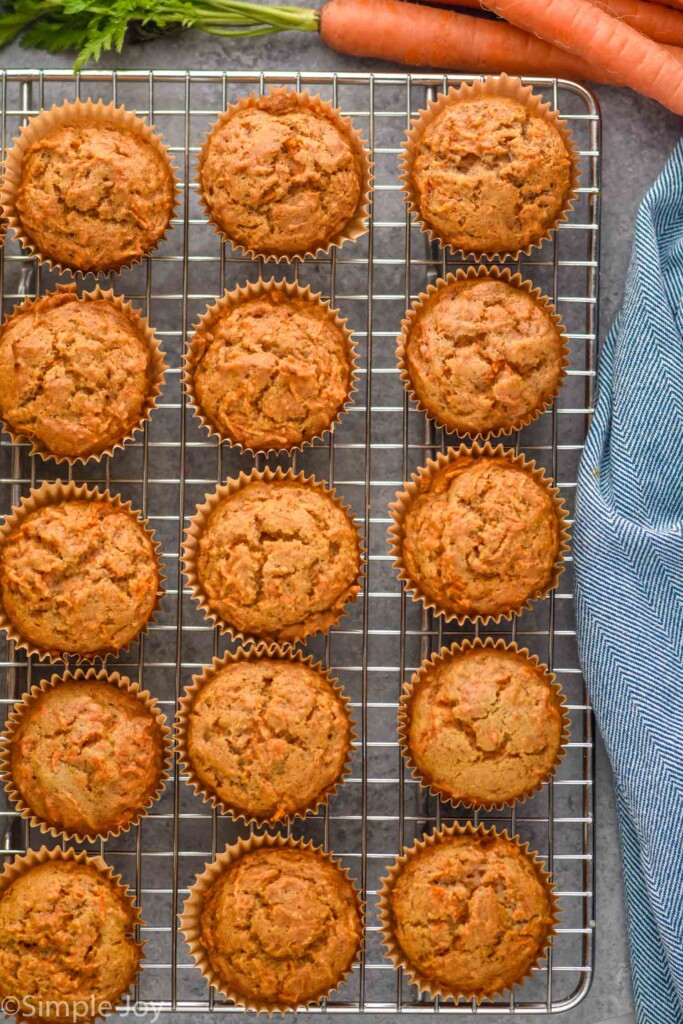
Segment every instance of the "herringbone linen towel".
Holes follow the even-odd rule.
[[[600,353],[596,409],[580,466],[574,532],[577,622],[580,660],[614,772],[621,840],[634,994],[638,1024],[683,1024],[683,140],[640,207],[623,307]]]

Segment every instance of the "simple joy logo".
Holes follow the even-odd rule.
[[[24,1019],[36,1018],[63,1021],[67,1024],[76,1024],[84,1019],[93,1019],[117,1011],[121,1019],[139,1020],[149,1024],[156,1024],[162,1009],[162,1005],[150,1002],[135,1002],[127,997],[118,1006],[106,1000],[98,1000],[94,997],[84,1000],[45,1000],[30,994],[4,997],[0,1002],[0,1011],[8,1017],[19,1016]]]

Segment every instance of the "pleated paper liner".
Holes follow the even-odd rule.
[[[30,514],[42,508],[71,501],[84,501],[102,502],[127,512],[131,518],[142,527],[151,541],[157,567],[157,589],[154,604],[147,620],[137,635],[120,647],[103,648],[97,651],[81,652],[40,648],[21,635],[5,611],[4,604],[0,598],[0,630],[4,630],[8,639],[14,642],[17,649],[25,650],[27,654],[52,663],[74,658],[78,664],[86,661],[105,660],[107,656],[112,656],[127,652],[132,642],[148,632],[149,625],[158,613],[163,593],[164,577],[160,558],[161,546],[159,541],[154,540],[154,531],[150,529],[148,520],[143,518],[140,512],[133,511],[131,501],[124,503],[119,495],[112,495],[107,489],[103,492],[73,481],[67,482],[57,481],[52,483],[44,482],[38,487],[31,490],[5,517],[0,526],[0,564],[4,544],[13,532],[21,527]]]
[[[145,341],[150,353],[150,363],[148,375],[148,390],[138,421],[118,440],[103,446],[99,451],[93,451],[80,455],[72,456],[54,453],[36,434],[22,434],[15,431],[7,421],[3,421],[4,430],[16,444],[28,439],[31,444],[31,454],[38,454],[44,459],[53,459],[57,464],[65,463],[71,465],[89,462],[100,462],[103,457],[112,455],[131,441],[150,419],[153,411],[157,406],[163,387],[167,368],[160,342],[146,318],[130,303],[110,289],[104,290],[98,285],[91,291],[83,293],[79,300],[82,303],[104,301],[125,314],[140,337]],[[59,295],[77,295],[77,288],[75,284],[59,286],[39,297],[28,299],[17,305],[5,319],[0,330],[0,335],[15,318],[32,311],[39,313],[54,306]]]
[[[72,848],[64,849],[59,846],[49,849],[45,845],[38,850],[30,849],[24,854],[15,856],[11,861],[6,861],[0,874],[0,899],[12,883],[32,869],[47,862],[71,862],[87,865],[109,882],[112,890],[126,910],[129,921],[128,933],[132,938],[137,951],[137,967],[129,983],[123,986],[112,1003],[131,995],[141,973],[145,942],[136,937],[144,923],[139,908],[135,903],[129,887],[100,856],[89,856],[83,851],[77,853]],[[33,994],[24,991],[20,983],[16,982],[19,991],[15,994],[0,986],[0,999],[4,1012],[18,1022],[42,1019],[37,1012],[22,1012],[25,1000]],[[108,1005],[102,1010],[98,1009],[97,997],[89,998],[81,994],[73,1001],[80,1009],[86,1001],[88,1005],[83,1013],[79,1013],[73,1018],[79,1024],[88,1024],[109,1015],[112,1010]],[[59,1000],[60,995],[41,992],[35,994],[33,1001],[36,1007],[38,1003]],[[70,1011],[64,1019],[71,1021],[73,1015]],[[102,999],[98,1006],[102,1006],[109,1001]]]
[[[189,948],[190,955],[206,980],[217,992],[246,1010],[271,1014],[319,1004],[321,1000],[330,996],[350,977],[354,965],[359,963],[364,945],[365,906],[360,895],[346,868],[332,855],[310,841],[296,840],[289,835],[263,833],[259,835],[253,833],[248,837],[226,847],[195,879],[180,917],[180,929]],[[355,899],[360,925],[359,941],[355,955],[345,970],[341,971],[337,984],[298,1007],[294,1005],[263,1002],[256,999],[246,1001],[240,993],[234,992],[213,969],[201,940],[201,919],[204,907],[204,896],[218,879],[233,863],[249,853],[265,847],[310,851],[318,857],[336,867],[340,875],[347,881]]]
[[[551,407],[558,396],[570,362],[565,329],[555,307],[547,296],[543,295],[540,288],[535,288],[531,281],[523,279],[520,273],[513,274],[506,268],[478,266],[459,270],[454,274],[450,273],[427,287],[426,291],[422,292],[411,306],[402,322],[402,329],[397,341],[397,353],[398,368],[407,393],[420,411],[424,413],[427,419],[448,431],[454,431],[454,427],[444,422],[437,414],[433,413],[417,394],[411,377],[407,359],[407,344],[410,333],[438,294],[457,282],[490,279],[503,282],[513,288],[528,294],[541,309],[545,310],[556,327],[561,343],[562,364],[560,374],[555,388],[545,401],[541,402],[525,415],[513,421],[505,427],[478,432],[457,429],[457,433],[462,436],[479,437],[483,439],[510,435],[529,425]]]
[[[361,581],[364,576],[365,552],[361,536],[350,509],[336,495],[336,491],[312,476],[306,477],[303,471],[296,474],[290,468],[286,472],[279,467],[273,470],[268,467],[262,471],[241,472],[238,477],[229,479],[212,493],[207,495],[203,503],[198,506],[185,533],[182,549],[182,564],[186,580],[192,597],[207,619],[223,633],[228,633],[233,640],[242,643],[264,641],[273,643],[280,647],[289,647],[319,633],[324,635],[348,613],[348,606],[356,601],[361,588]],[[344,512],[353,526],[357,539],[358,561],[358,572],[355,583],[349,586],[341,608],[329,611],[324,617],[322,612],[317,614],[315,623],[306,625],[299,631],[292,629],[287,637],[276,637],[244,632],[225,620],[212,608],[210,599],[204,590],[197,571],[197,557],[201,536],[214,509],[226,498],[255,481],[285,481],[297,482],[315,489],[326,496],[335,506]]]
[[[399,703],[398,726],[399,746],[413,779],[417,780],[421,788],[455,807],[459,806],[482,811],[502,810],[525,802],[541,790],[556,773],[565,755],[570,732],[570,719],[565,695],[554,674],[525,648],[520,649],[516,643],[509,643],[489,637],[484,641],[478,638],[442,647],[439,652],[424,660],[418,670],[403,687]],[[562,725],[556,757],[552,768],[530,788],[521,790],[513,797],[495,802],[482,799],[456,797],[421,770],[415,762],[410,747],[409,736],[410,732],[412,700],[424,679],[441,665],[467,652],[481,650],[504,651],[515,655],[543,674],[549,688],[553,693],[558,708],[562,714]]]
[[[411,120],[411,128],[407,130],[399,166],[404,198],[415,221],[429,240],[454,256],[476,260],[518,260],[522,254],[529,255],[534,248],[540,248],[544,241],[549,240],[560,223],[566,222],[576,200],[579,177],[579,153],[564,119],[529,86],[523,86],[521,80],[503,73],[499,76],[488,76],[484,79],[454,87],[429,102],[426,109],[420,111],[418,117]],[[412,187],[412,167],[416,147],[427,126],[450,104],[485,96],[504,97],[515,100],[527,108],[533,115],[542,117],[557,129],[562,138],[571,162],[570,187],[560,214],[544,233],[524,247],[508,251],[472,251],[454,244],[443,238],[422,218],[419,197]]]
[[[538,955],[525,972],[515,979],[512,985],[521,985],[547,956],[557,932],[559,905],[555,890],[555,886],[538,853],[530,851],[529,842],[522,844],[518,836],[511,837],[506,830],[499,831],[494,827],[487,828],[482,824],[475,828],[470,822],[464,825],[454,824],[434,831],[404,850],[389,867],[387,875],[382,879],[379,894],[378,907],[382,939],[388,958],[395,969],[403,969],[410,983],[417,987],[419,995],[434,998],[474,1001],[479,1005],[486,1000],[490,1000],[512,987],[506,983],[485,991],[451,990],[425,975],[407,959],[394,934],[393,921],[390,899],[395,885],[410,860],[419,856],[426,849],[448,841],[449,837],[467,835],[484,839],[489,838],[507,843],[521,851],[526,860],[532,865],[539,880],[548,893],[551,909],[546,938],[540,946]]]
[[[347,411],[357,389],[357,346],[347,325],[347,319],[341,317],[339,310],[333,310],[329,301],[322,300],[320,293],[313,293],[309,286],[304,287],[284,280],[264,280],[260,278],[256,283],[250,282],[226,292],[203,313],[194,329],[194,334],[184,356],[182,381],[192,411],[208,435],[250,454],[264,453],[268,455],[280,452],[292,453],[311,446],[331,433]],[[274,292],[280,292],[291,299],[296,299],[326,309],[331,323],[341,332],[345,340],[349,369],[349,387],[348,392],[336,415],[322,432],[297,444],[274,447],[260,447],[248,446],[216,427],[204,413],[195,392],[195,372],[211,341],[206,335],[229,309]]]
[[[81,842],[118,837],[145,817],[155,801],[159,799],[169,777],[172,758],[171,730],[158,706],[157,699],[151,696],[149,691],[141,689],[140,684],[118,673],[91,668],[86,671],[80,669],[60,675],[56,675],[35,685],[16,702],[9,713],[5,728],[0,736],[0,779],[3,783],[8,796],[21,816],[33,827],[56,838],[63,837]],[[90,831],[73,830],[45,820],[36,814],[26,802],[15,785],[12,769],[12,750],[16,735],[27,712],[34,711],[45,695],[68,682],[95,683],[99,686],[111,686],[134,697],[144,707],[150,718],[156,722],[163,743],[163,759],[155,790],[126,822],[112,828]]]
[[[462,626],[469,622],[476,622],[485,626],[492,622],[498,624],[504,620],[509,620],[532,607],[532,602],[545,598],[557,585],[564,568],[563,562],[565,554],[569,549],[569,534],[567,526],[568,512],[559,494],[559,489],[546,477],[543,469],[537,467],[535,461],[529,460],[500,444],[494,448],[488,441],[483,444],[462,445],[440,453],[417,470],[389,506],[390,514],[393,522],[388,531],[390,554],[394,557],[393,568],[398,569],[398,579],[406,584],[406,591],[412,599],[443,618],[445,622],[455,621]],[[413,501],[428,484],[429,479],[446,465],[462,457],[472,457],[477,458],[481,456],[503,460],[523,470],[551,496],[558,522],[559,542],[556,559],[547,586],[531,593],[522,603],[497,614],[479,613],[475,612],[463,614],[446,609],[421,590],[419,583],[409,575],[403,563],[402,551],[404,536],[404,521]]]
[[[4,162],[4,172],[0,186],[0,209],[22,247],[29,255],[37,257],[38,263],[59,271],[66,269],[80,275],[114,272],[141,263],[143,256],[156,250],[166,237],[177,209],[179,191],[175,170],[168,147],[154,129],[135,113],[111,102],[105,105],[101,100],[94,102],[89,99],[70,101],[44,109],[21,128],[7,152]],[[80,123],[97,123],[121,128],[139,135],[156,149],[168,167],[173,186],[173,199],[165,230],[148,249],[111,265],[82,268],[63,263],[40,250],[24,231],[16,202],[22,179],[23,160],[30,146],[57,128]]]
[[[204,802],[220,813],[227,813],[236,821],[242,821],[248,826],[273,826],[279,824],[289,824],[295,820],[319,813],[340,790],[351,770],[351,757],[353,750],[353,743],[357,736],[350,710],[350,702],[342,686],[320,662],[315,662],[312,655],[305,656],[300,650],[282,649],[276,645],[260,643],[249,648],[240,648],[235,652],[228,652],[221,658],[214,657],[211,666],[204,666],[200,674],[192,676],[192,684],[186,687],[183,695],[179,701],[175,727],[176,732],[175,741],[179,765],[182,771],[188,775],[188,783]],[[304,804],[294,811],[275,817],[265,818],[231,805],[196,774],[188,748],[188,735],[189,719],[197,696],[225,667],[247,661],[275,661],[304,666],[314,671],[323,678],[341,706],[348,721],[347,748],[344,763],[335,781],[318,792],[314,800]]]
[[[285,87],[271,88],[264,97],[253,93],[230,104],[208,131],[200,151],[197,163],[198,194],[201,205],[216,233],[224,241],[229,242],[238,254],[254,259],[261,257],[267,261],[289,262],[327,255],[331,249],[340,247],[346,242],[353,242],[367,233],[373,181],[372,166],[367,144],[349,118],[342,115],[341,111],[318,95],[305,92],[296,92]],[[285,253],[250,247],[231,238],[214,220],[212,212],[205,198],[202,180],[202,173],[211,136],[237,113],[248,108],[258,108],[263,100],[276,96],[287,96],[300,107],[321,114],[334,124],[349,143],[359,162],[362,178],[358,205],[353,215],[341,230],[315,247],[297,253]]]

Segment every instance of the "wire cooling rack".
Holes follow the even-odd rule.
[[[104,279],[147,313],[163,341],[171,368],[162,401],[140,440],[95,467],[77,468],[72,477],[118,492],[144,512],[162,540],[168,584],[160,616],[147,636],[124,657],[108,662],[152,690],[172,720],[178,694],[200,667],[229,644],[205,623],[184,590],[178,556],[181,534],[197,503],[224,478],[255,462],[207,439],[185,407],[180,385],[181,353],[193,321],[223,289],[259,276],[295,278],[321,292],[348,317],[361,349],[361,379],[356,401],[331,440],[291,459],[292,464],[332,483],[352,508],[368,542],[369,570],[363,595],[326,639],[309,644],[347,687],[360,728],[351,777],[325,813],[294,826],[292,833],[315,839],[342,858],[369,900],[365,962],[320,1011],[392,1011],[495,1014],[558,1011],[575,1006],[588,992],[594,959],[593,737],[591,715],[577,659],[572,602],[572,555],[555,593],[512,622],[480,630],[445,626],[403,595],[386,550],[387,504],[412,470],[453,441],[408,404],[395,365],[395,338],[406,306],[428,283],[458,264],[432,248],[407,216],[396,177],[399,147],[410,118],[436,92],[471,76],[377,74],[91,71],[75,77],[64,71],[21,70],[1,72],[3,150],[29,114],[73,96],[111,99],[151,119],[171,147],[182,183],[179,213],[167,241],[140,266]],[[420,789],[403,768],[396,741],[397,700],[402,682],[441,644],[475,634],[505,637],[531,649],[553,668],[565,688],[571,710],[571,745],[555,781],[514,813],[460,814],[517,832],[548,860],[562,903],[561,926],[550,959],[521,989],[482,1007],[421,998],[382,956],[375,898],[381,876],[398,851],[428,830],[452,820],[453,812]],[[374,155],[376,184],[369,234],[328,257],[285,267],[240,258],[217,238],[197,204],[194,159],[211,120],[240,95],[282,84],[314,90],[343,108],[367,138]],[[570,334],[571,368],[556,407],[507,443],[546,467],[572,511],[578,463],[592,406],[597,317],[600,180],[600,116],[596,100],[588,90],[567,81],[529,79],[567,119],[581,151],[582,181],[576,208],[551,241],[520,261],[519,269],[554,300]],[[210,811],[195,797],[176,768],[166,792],[137,829],[105,844],[83,844],[85,849],[102,854],[133,887],[145,918],[146,964],[135,993],[137,1005],[178,1012],[236,1011],[212,993],[189,960],[175,916],[195,875],[214,854],[245,829]],[[67,471],[2,437],[0,448],[0,496],[2,513],[43,479],[67,478]],[[39,294],[70,277],[45,271],[9,240],[0,260],[0,286],[5,314],[26,295]],[[27,660],[9,644],[1,658],[6,675],[4,710],[32,683],[57,671]],[[46,840],[3,802],[3,858]]]

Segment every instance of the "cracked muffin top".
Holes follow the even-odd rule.
[[[146,625],[153,613],[160,581],[159,565],[151,535],[129,510],[117,507],[106,500],[69,500],[39,508],[26,516],[4,539],[0,548],[0,593],[4,610],[17,634],[30,644],[56,657],[69,653],[84,656],[101,656],[118,650],[134,639]]]
[[[0,330],[0,414],[12,431],[36,441],[41,448],[54,455],[75,458],[98,454],[121,442],[141,421],[153,383],[154,368],[151,349],[140,323],[108,299],[81,299],[71,291],[42,298],[13,314]]]
[[[208,678],[193,698],[187,718],[186,753],[190,767],[204,788],[234,813],[273,822],[315,807],[334,787],[342,775],[349,750],[351,727],[345,703],[326,676],[299,661],[260,658],[230,663]]]
[[[525,290],[498,279],[486,277],[445,282],[422,303],[402,337],[406,370],[414,393],[431,416],[449,430],[462,433],[481,434],[517,429],[551,402],[563,375],[563,337],[548,308]]]
[[[64,679],[41,693],[27,705],[20,705],[20,720],[9,736],[9,765],[12,783],[23,802],[37,818],[59,829],[88,836],[101,835],[124,827],[137,817],[159,788],[164,769],[165,747],[160,721],[135,693],[103,680],[79,681]]]
[[[289,479],[268,481],[252,480],[220,501],[212,511],[200,532],[196,562],[197,576],[209,608],[235,631],[277,641],[300,640],[316,632],[328,630],[343,615],[345,603],[355,600],[359,589],[358,579],[361,560],[359,539],[351,516],[337,504],[328,491],[298,480]]]
[[[478,807],[511,801],[528,794],[548,777],[557,761],[562,745],[563,705],[549,675],[521,652],[493,648],[453,650],[434,665],[428,665],[414,677],[414,685],[403,695],[402,704],[405,714],[405,738],[407,750],[419,776],[436,791],[455,802],[464,801]]]
[[[565,209],[572,186],[572,158],[560,130],[544,117],[513,98],[487,95],[469,99],[455,97],[426,125],[413,150],[408,185],[420,217],[437,236],[454,248],[474,253],[517,251],[538,242],[554,225]]]
[[[561,518],[550,488],[534,478],[529,471],[503,457],[460,455],[433,473],[422,474],[404,515],[402,553],[405,572],[424,594],[435,603],[438,611],[463,616],[495,616],[517,610],[530,598],[538,596],[551,586],[561,545]]]
[[[104,271],[116,269],[141,256],[156,245],[170,224],[174,202],[174,179],[168,157],[141,132],[118,124],[84,120],[57,126],[30,144],[24,156],[16,204],[22,231],[41,254],[61,265],[84,271]]]
[[[0,1000],[14,999],[30,1009],[32,1018],[50,1024],[91,1020],[93,1003],[99,1016],[117,1003],[133,982],[141,959],[141,948],[135,940],[135,914],[121,888],[92,865],[53,859],[30,867],[0,893]]]
[[[319,1000],[337,986],[356,959],[363,931],[359,902],[351,882],[337,865],[311,849],[262,848],[246,852],[226,868],[203,896],[200,940],[212,969],[237,1001],[274,1007],[295,1007]]]
[[[301,106],[295,94],[278,92],[262,97],[254,97],[248,106],[235,111],[213,129],[205,144],[200,161],[200,185],[210,218],[231,241],[260,254],[291,256],[314,252],[336,238],[356,215],[363,199],[364,170],[354,138],[330,112],[313,104]]]
[[[351,388],[352,356],[347,337],[328,308],[317,301],[287,295],[278,289],[225,308],[214,322],[199,327],[191,343],[196,362],[193,369],[193,388],[198,409],[220,435],[253,450],[290,448],[311,440],[329,428],[343,407]]]
[[[389,921],[388,929],[398,948],[398,954],[411,972],[418,972],[423,983],[452,996],[481,997],[495,993],[522,981],[546,949],[553,922],[553,904],[550,889],[532,859],[519,845],[501,835],[447,835],[407,858],[388,896]]]

